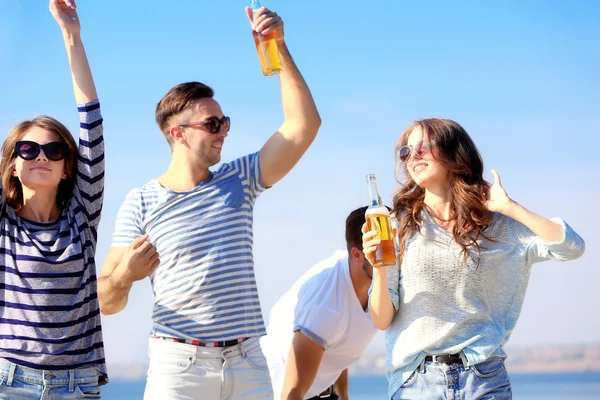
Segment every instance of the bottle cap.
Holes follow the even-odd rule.
[[[250,0],[250,6],[252,10],[257,10],[262,7],[259,0]]]

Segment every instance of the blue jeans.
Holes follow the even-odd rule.
[[[434,400],[508,400],[512,399],[511,383],[502,358],[493,357],[483,362],[469,367],[458,364],[449,365],[436,363],[429,361],[421,364],[393,396],[391,400],[417,400],[421,399]]]
[[[52,371],[34,369],[20,366],[0,358],[0,400],[68,400],[91,399],[97,400],[101,399],[101,391],[99,385],[99,371],[94,368]]]

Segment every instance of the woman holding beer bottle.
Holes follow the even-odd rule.
[[[390,399],[486,398],[511,399],[511,385],[503,361],[506,356],[502,348],[514,328],[521,309],[532,265],[543,260],[567,261],[580,257],[584,251],[584,241],[561,219],[547,219],[528,210],[509,197],[503,188],[498,174],[493,170],[494,183],[490,184],[483,179],[483,161],[474,143],[465,130],[454,121],[442,119],[426,119],[415,122],[400,138],[396,149],[398,172],[403,172],[407,179],[394,195],[392,221],[396,234],[397,265],[390,268],[374,268],[370,298],[370,311],[374,323],[380,330],[386,330],[387,368]],[[365,225],[363,229],[363,251],[372,264],[380,240]]]
[[[2,301],[0,327],[0,399],[12,400],[79,399],[101,399],[100,386],[107,381],[96,281],[95,254],[97,233],[103,201],[104,155],[102,119],[96,90],[80,34],[80,25],[74,0],[50,0],[50,10],[61,29],[69,60],[80,123],[79,146],[65,126],[52,117],[41,116],[19,123],[8,135],[2,145],[0,200],[0,297]]]

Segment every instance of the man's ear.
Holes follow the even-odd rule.
[[[182,143],[186,143],[185,133],[183,128],[179,126],[174,126],[170,128],[169,133],[171,138],[173,142]]]
[[[352,247],[351,250],[351,257],[356,260],[362,260],[362,259],[364,256],[363,251],[359,249],[356,247]]]

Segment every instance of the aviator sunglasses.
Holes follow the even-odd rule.
[[[68,144],[61,142],[51,142],[41,145],[32,141],[18,141],[15,145],[15,153],[21,158],[25,160],[33,160],[37,158],[42,150],[47,158],[52,161],[59,161],[65,158],[69,152]]]
[[[230,118],[226,116],[220,119],[213,116],[204,121],[200,122],[192,122],[184,124],[178,125],[181,127],[190,127],[194,128],[199,127],[205,127],[210,133],[215,134],[219,133],[222,125],[228,133],[230,129]]]
[[[432,140],[429,145],[423,141],[419,141],[413,150],[413,146],[407,145],[401,147],[398,151],[398,157],[402,163],[406,163],[410,158],[413,151],[417,157],[421,158],[430,151],[431,147],[435,146],[435,141]]]

